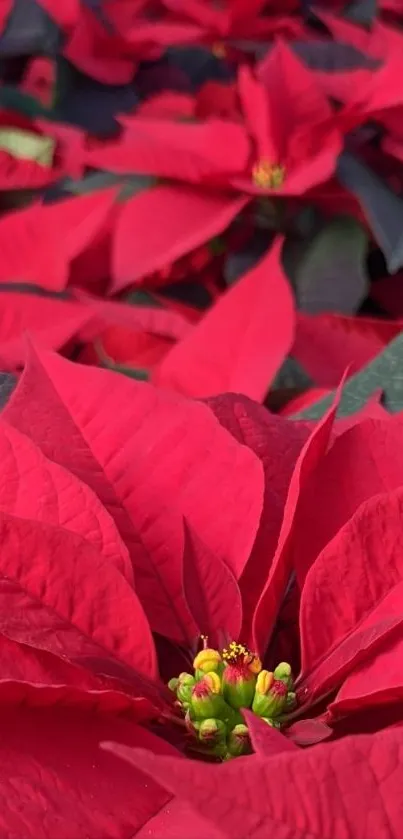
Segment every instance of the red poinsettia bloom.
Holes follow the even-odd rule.
[[[297,5],[295,0],[290,0],[285,4],[281,15],[276,14],[277,10],[272,6],[268,8],[267,0],[227,0],[219,6],[210,1],[196,0],[163,0],[165,6],[171,12],[174,19],[190,21],[199,26],[202,34],[201,38],[210,43],[218,42],[233,39],[251,40],[269,38],[276,34],[285,34],[289,37],[298,37],[304,29],[298,18],[291,18],[291,13],[297,11]]]
[[[2,695],[8,706],[1,744],[4,756],[0,785],[4,787],[3,832],[26,839],[26,823],[15,803],[28,803],[32,836],[56,835],[58,823],[74,837],[150,832],[160,835],[238,836],[279,822],[276,807],[288,807],[284,823],[309,835],[326,833],[314,786],[295,790],[305,801],[303,829],[300,823],[301,809],[289,801],[289,774],[318,781],[329,800],[325,818],[370,838],[363,828],[365,807],[346,805],[344,784],[353,760],[356,796],[375,795],[372,778],[383,775],[373,819],[389,813],[388,836],[398,837],[395,786],[401,778],[391,774],[402,730],[369,735],[361,741],[341,739],[347,720],[358,732],[369,726],[361,711],[378,708],[370,721],[373,731],[400,720],[401,673],[392,665],[402,619],[401,517],[403,504],[400,418],[354,423],[346,433],[331,436],[337,401],[313,431],[308,424],[276,417],[242,396],[221,396],[203,403],[190,401],[104,370],[77,366],[51,353],[31,350],[27,366],[0,422],[1,465],[0,502],[2,601]],[[198,741],[209,748],[229,725],[228,755],[243,754],[251,739],[255,754],[221,767],[178,758],[178,752],[198,738],[186,734],[163,682],[173,678],[183,706],[190,700],[202,715]],[[285,650],[297,676],[297,705],[287,718],[290,667],[276,664]],[[239,794],[241,779],[257,797],[253,813]],[[337,739],[307,754],[297,749],[331,734]],[[283,734],[258,718],[273,718],[281,707]],[[201,633],[210,637],[195,660],[196,678],[189,673]],[[111,755],[110,749],[137,763],[136,773]],[[228,794],[241,822],[235,833]],[[101,753],[98,746],[106,740],[121,744]],[[374,770],[357,774],[357,764]],[[153,784],[144,777],[143,770],[154,774]],[[133,745],[147,751],[132,753]]]
[[[106,142],[89,139],[83,162],[90,167],[120,173],[133,173],[150,175],[164,181],[132,197],[125,203],[116,227],[114,246],[113,290],[117,291],[146,275],[164,267],[223,231],[254,196],[299,196],[331,179],[344,141],[337,120],[313,73],[300,62],[286,45],[278,41],[256,79],[249,67],[241,67],[238,84],[239,120],[211,117],[202,121],[173,120],[168,112],[161,116],[144,115],[121,117],[123,130],[121,138]],[[134,242],[131,230],[139,225],[143,231]]]
[[[123,135],[112,143],[90,140],[84,161],[87,166],[121,173],[136,172],[189,183],[219,188],[236,188],[247,194],[299,195],[333,176],[337,159],[342,147],[342,136],[327,100],[316,81],[314,73],[307,69],[283,42],[278,41],[260,71],[258,80],[247,66],[240,68],[238,88],[240,104],[239,122],[212,117],[200,123],[142,116],[122,117]]]

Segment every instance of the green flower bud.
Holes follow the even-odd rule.
[[[283,681],[274,679],[274,675],[268,671],[262,671],[258,676],[255,695],[253,700],[252,709],[259,716],[272,718],[280,715],[284,710],[287,700],[287,687]]]
[[[193,688],[196,682],[194,677],[189,674],[182,674],[179,678],[179,683],[177,689],[177,697],[180,702],[185,703],[190,703]]]
[[[221,718],[225,710],[225,703],[221,691],[221,684],[219,676],[212,672],[207,674],[198,682],[194,686],[192,690],[190,703],[193,714],[198,719]]]
[[[297,704],[297,700],[296,693],[291,691],[289,691],[287,696],[286,703],[284,709],[284,713],[287,713],[295,709],[295,708]]]
[[[176,694],[177,689],[179,684],[179,679],[177,678],[172,678],[168,683],[168,687],[172,692]]]
[[[247,726],[244,724],[240,724],[235,726],[228,736],[227,743],[228,754],[235,757],[251,753],[251,745],[249,733]]]
[[[198,653],[193,662],[193,666],[197,675],[199,672],[202,677],[205,673],[212,672],[217,672],[222,664],[222,659],[220,653],[216,650],[209,648],[205,648]]]
[[[286,662],[281,662],[275,669],[273,674],[275,680],[279,680],[285,683],[289,691],[292,687],[293,682],[292,675],[291,666]]]
[[[247,708],[251,707],[255,691],[257,674],[261,671],[261,663],[259,658],[249,651],[242,645],[232,642],[227,650],[223,650],[223,657],[225,665],[222,675],[223,694],[225,699],[234,709]]]
[[[202,721],[199,727],[199,739],[207,745],[215,746],[225,740],[227,733],[226,724],[219,719],[210,718]]]
[[[193,714],[191,708],[189,707],[186,712],[185,717],[185,722],[186,728],[189,733],[193,735],[197,734],[200,723],[195,719]]]

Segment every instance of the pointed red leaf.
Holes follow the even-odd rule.
[[[116,227],[114,242],[113,263],[113,283],[111,291],[115,293],[136,282],[145,276],[163,268],[225,230],[247,203],[247,198],[232,197],[208,192],[204,193],[186,186],[178,185],[161,185],[142,192],[127,201],[122,208]],[[132,237],[135,229],[136,236]]]
[[[343,839],[352,836],[363,839],[400,839],[402,814],[401,787],[403,780],[401,753],[403,746],[403,729],[398,728],[371,736],[347,737],[339,742],[320,744],[313,750],[302,750],[276,755],[266,760],[253,756],[227,762],[220,766],[212,766],[201,762],[155,756],[143,750],[133,750],[123,745],[107,744],[107,748],[143,771],[173,793],[188,801],[212,821],[225,830],[225,835],[234,839],[266,839],[271,836],[281,839],[309,839],[313,837],[339,837]]]
[[[99,554],[90,543],[75,533],[41,522],[34,522],[0,512],[0,528],[2,547],[0,562],[0,592],[1,610],[0,631],[10,639],[37,647],[78,663],[91,661],[95,673],[124,676],[136,682],[136,672],[148,678],[156,675],[155,651],[150,630],[142,608],[134,591],[119,571]]]
[[[68,263],[90,244],[107,217],[113,206],[116,192],[113,188],[87,195],[72,198],[50,205],[34,204],[23,210],[10,213],[0,219],[0,282],[31,282],[54,291],[63,290],[68,282]]]
[[[248,709],[243,709],[243,715],[249,731],[254,752],[258,755],[266,758],[286,752],[297,751],[297,746],[289,740],[278,730],[270,726],[262,719]]]
[[[58,350],[63,348],[80,330],[94,319],[94,312],[79,303],[47,297],[3,291],[0,298],[0,362],[3,370],[13,370],[23,365],[26,354],[26,334],[35,339],[36,343],[43,348]]]
[[[278,542],[265,585],[260,595],[253,618],[252,627],[254,646],[262,655],[265,651],[292,571],[292,550],[295,528],[295,521],[298,511],[301,495],[307,482],[318,466],[328,447],[335,417],[343,386],[344,379],[338,389],[332,404],[322,419],[317,425],[300,452],[290,482]]]
[[[131,721],[90,714],[78,714],[75,710],[40,708],[31,710],[23,706],[16,708],[2,708],[3,733],[0,746],[0,792],[2,803],[0,818],[0,834],[15,839],[94,839],[136,836],[172,797],[146,776],[99,749],[99,742],[111,736],[121,740],[129,746],[140,746],[167,755],[177,753],[167,743]]]
[[[154,702],[155,697],[146,698],[138,695],[138,685],[130,685],[113,678],[98,675],[83,667],[72,664],[66,660],[43,650],[13,641],[1,634],[0,639],[0,650],[2,662],[2,671],[0,681],[0,706],[24,704],[32,708],[61,706],[91,713],[125,714],[130,719],[138,722],[154,720],[161,714],[161,703]]]
[[[122,540],[111,517],[104,508],[96,494],[85,484],[61,466],[46,458],[30,439],[0,418],[0,461],[2,465],[0,480],[0,510],[33,521],[44,522],[80,535],[96,548],[103,558],[116,567],[131,584],[133,583],[133,572],[127,549]]]
[[[250,142],[243,126],[235,122],[213,118],[205,122],[188,122],[142,116],[122,116],[118,119],[125,131],[116,141],[98,143],[87,151],[84,158],[85,165],[91,168],[126,174],[144,174],[198,184],[218,177],[224,184],[226,176],[243,173],[247,165],[250,152]]]
[[[296,334],[292,354],[320,387],[332,387],[337,385],[346,367],[350,364],[350,376],[358,371],[376,356],[401,330],[401,323],[376,319],[349,317],[336,314],[323,314],[312,316],[300,312],[297,319]]]
[[[66,31],[72,28],[78,21],[80,9],[80,4],[79,0],[64,0],[63,4],[60,4],[54,0],[37,0],[39,4],[55,22],[59,27]]]
[[[278,540],[283,512],[292,473],[299,454],[310,433],[309,425],[303,421],[291,422],[271,414],[263,407],[240,395],[226,394],[208,399],[207,403],[219,421],[239,442],[252,450],[262,462],[265,478],[264,506],[258,533],[250,556],[239,583],[242,595],[244,621],[242,631],[242,637],[247,644],[253,645],[253,639],[250,634],[253,613],[260,595],[265,585]]]
[[[182,575],[183,513],[207,547],[239,575],[248,557],[255,538],[262,507],[263,477],[261,466],[254,454],[238,444],[225,432],[206,406],[167,395],[149,386],[108,371],[71,364],[53,354],[33,355],[3,415],[8,422],[31,436],[47,456],[67,467],[93,488],[114,518],[131,553],[137,590],[154,630],[182,642],[189,640],[181,625],[183,606]],[[215,515],[220,507],[223,515]]]
[[[304,747],[315,745],[329,738],[333,733],[332,729],[320,719],[303,719],[292,724],[286,731],[286,735],[289,741],[299,746]]]
[[[403,640],[392,635],[370,659],[355,667],[353,672],[347,677],[335,699],[328,707],[329,718],[332,722],[349,714],[369,708],[374,709],[389,703],[401,703],[403,695],[403,677],[401,664],[403,651]]]
[[[215,647],[220,646],[220,638],[223,630],[234,640],[239,637],[242,623],[242,604],[240,592],[235,578],[227,565],[210,551],[190,528],[185,523],[185,541],[183,563],[183,571],[184,593],[191,612],[199,629],[199,634],[208,636],[210,646]]]
[[[391,632],[402,626],[403,616],[403,584],[402,580],[403,540],[401,524],[403,512],[403,489],[401,487],[392,492],[375,496],[364,503],[321,553],[308,573],[302,593],[300,619],[302,654],[302,671],[299,681],[300,698],[305,705],[335,689],[356,666],[373,655],[381,643],[387,639]]]
[[[338,436],[306,486],[301,502],[298,520],[295,527],[297,532],[294,565],[301,589],[307,573],[317,557],[330,541],[354,514],[362,503],[376,494],[397,488],[403,484],[403,452],[400,444],[401,432],[398,422],[387,415],[385,420],[369,419],[355,425]],[[318,498],[322,500],[318,517]]]
[[[154,375],[155,383],[194,397],[203,397],[226,391],[243,393],[259,401],[263,399],[276,373],[291,347],[294,330],[294,305],[291,291],[280,264],[282,240],[278,239],[264,258],[224,294],[186,337],[173,348],[163,360]]]
[[[123,85],[131,82],[136,68],[137,62],[134,56],[126,54],[122,51],[122,43],[120,39],[108,30],[90,9],[81,4],[79,19],[63,48],[63,56],[82,72],[98,81],[106,84]]]

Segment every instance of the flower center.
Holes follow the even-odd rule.
[[[226,58],[227,52],[225,44],[221,42],[216,42],[212,45],[211,50],[214,56],[219,59],[223,59]]]
[[[258,657],[253,653],[248,650],[248,648],[243,645],[233,641],[228,645],[230,646],[222,651],[222,658],[225,664],[225,665],[238,669],[241,673],[247,671],[257,674],[261,669],[261,663]]]
[[[285,167],[280,164],[274,164],[267,160],[263,159],[255,164],[252,170],[252,180],[255,185],[256,186],[262,189],[277,189],[283,185],[285,178]]]
[[[170,681],[169,686],[176,697],[176,705],[184,714],[187,728],[198,743],[198,750],[213,757],[226,760],[251,751],[251,747],[248,730],[242,715],[242,708],[249,708],[269,725],[278,728],[285,722],[287,712],[295,706],[291,668],[287,662],[280,663],[273,672],[264,670],[258,656],[243,644],[233,641],[222,651],[208,647],[208,638],[202,637],[203,647],[193,661],[194,674],[181,673],[179,677]]]

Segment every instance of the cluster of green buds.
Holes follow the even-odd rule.
[[[188,730],[197,740],[199,749],[224,760],[250,753],[251,747],[248,729],[241,712],[245,708],[250,709],[270,726],[280,728],[286,719],[286,714],[294,708],[296,702],[290,665],[284,662],[280,663],[273,672],[263,669],[260,659],[243,645],[233,642],[221,652],[208,647],[207,639],[203,638],[204,647],[196,656],[193,663],[194,673],[183,673],[169,682],[169,688],[175,693],[177,705],[183,713]]]

